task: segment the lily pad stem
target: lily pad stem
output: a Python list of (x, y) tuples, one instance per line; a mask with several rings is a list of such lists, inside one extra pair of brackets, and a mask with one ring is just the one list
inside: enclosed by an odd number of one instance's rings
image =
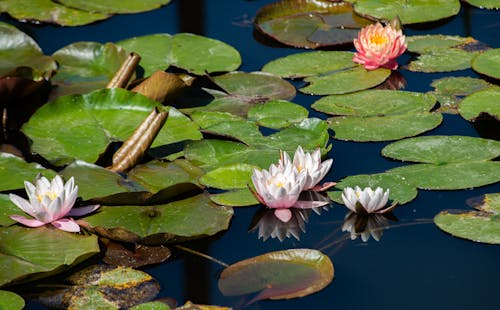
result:
[(128, 57), (122, 64), (118, 71), (115, 74), (111, 80), (105, 88), (125, 88), (134, 72), (141, 58), (138, 54), (134, 53), (130, 53)]
[(229, 265), (223, 262), (212, 257), (202, 253), (188, 248), (180, 245), (175, 245), (175, 247), (179, 249), (187, 252), (193, 254), (200, 256), (207, 259), (224, 267), (229, 267)]

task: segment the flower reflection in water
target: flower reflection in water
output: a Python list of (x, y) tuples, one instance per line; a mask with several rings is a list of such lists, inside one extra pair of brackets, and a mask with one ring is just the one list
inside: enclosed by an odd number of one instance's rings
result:
[(363, 213), (365, 214), (356, 213), (351, 211), (346, 214), (344, 219), (344, 223), (342, 227), (342, 231), (346, 231), (350, 233), (351, 240), (354, 240), (361, 236), (362, 241), (365, 242), (369, 240), (370, 236), (377, 241), (379, 241), (383, 233), (383, 230), (389, 227), (389, 221), (398, 222), (397, 218), (390, 212), (381, 214), (373, 213), (369, 214)]

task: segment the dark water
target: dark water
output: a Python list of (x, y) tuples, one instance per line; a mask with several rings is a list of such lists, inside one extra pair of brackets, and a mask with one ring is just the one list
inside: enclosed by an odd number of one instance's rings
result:
[[(500, 185), (496, 184), (471, 190), (455, 191), (420, 191), (416, 200), (395, 209), (394, 214), (399, 220), (385, 230), (380, 242), (371, 239), (365, 243), (358, 239), (351, 242), (348, 233), (340, 232), (346, 209), (338, 204), (321, 215), (311, 214), (305, 233), (297, 240), (293, 238), (280, 242), (276, 239), (260, 240), (256, 232), (247, 232), (257, 207), (236, 209), (228, 232), (186, 245), (229, 264), (271, 251), (294, 248), (306, 248), (319, 249), (330, 257), (335, 267), (335, 279), (327, 288), (315, 294), (302, 298), (283, 301), (261, 301), (250, 305), (247, 309), (500, 309), (499, 287), (500, 269), (500, 247), (476, 243), (452, 237), (441, 231), (432, 222), (432, 218), (443, 209), (469, 209), (466, 199), (487, 193), (500, 192)], [(118, 16), (90, 26), (73, 28), (19, 24), (6, 18), (2, 18), (34, 37), (47, 55), (74, 41), (116, 41), (131, 37), (154, 33), (192, 32), (223, 41), (240, 51), (243, 61), (240, 71), (257, 71), (270, 60), (303, 50), (280, 47), (271, 47), (256, 40), (251, 21), (259, 7), (275, 1), (212, 0), (202, 1), (174, 0), (171, 4), (161, 9), (141, 14)], [(172, 297), (182, 304), (189, 299), (196, 303), (239, 307), (247, 302), (249, 297), (224, 297), (217, 288), (217, 278), (223, 268), (213, 262), (180, 252), (174, 252), (175, 260), (144, 270), (160, 281), (162, 289), (159, 297)], [(332, 140), (333, 148), (329, 155), (334, 161), (333, 167), (326, 180), (335, 181), (349, 175), (380, 172), (403, 164), (380, 157), (380, 150), (389, 143), (357, 143)], [(498, 12), (465, 7), (459, 15), (425, 29), (405, 28), (406, 35), (439, 33), (450, 35), (470, 36), (493, 47), (499, 47), (500, 17)], [(424, 92), (429, 91), (432, 80), (446, 76), (477, 76), (469, 70), (443, 74), (413, 73), (400, 69), (407, 82), (406, 90)], [(478, 130), (458, 116), (446, 115), (443, 124), (427, 134), (479, 136)], [(308, 107), (318, 97), (299, 95), (293, 101)], [(497, 122), (496, 127), (485, 130), (482, 136), (499, 135)], [(311, 111), (311, 116), (326, 118), (323, 114)], [(31, 302), (27, 307), (33, 309), (41, 307)], [(408, 57), (400, 59), (400, 64), (407, 61)]]

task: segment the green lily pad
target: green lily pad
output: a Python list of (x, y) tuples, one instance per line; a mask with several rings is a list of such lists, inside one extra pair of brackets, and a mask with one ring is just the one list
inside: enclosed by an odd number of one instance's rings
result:
[(17, 0), (3, 0), (0, 4), (0, 11), (6, 12), (11, 16), (19, 20), (28, 20), (36, 22), (41, 22), (52, 23), (64, 26), (77, 26), (89, 24), (100, 20), (107, 19), (110, 15), (97, 12), (90, 12), (74, 9), (68, 7), (49, 0), (32, 0), (28, 3), (21, 3)]
[[(128, 138), (142, 121), (156, 107), (160, 107), (158, 103), (142, 95), (121, 89), (105, 89), (82, 95), (75, 95), (63, 96), (39, 109), (21, 129), (33, 140), (32, 150), (41, 154), (46, 158), (53, 162), (75, 158), (94, 163), (110, 142), (124, 140)], [(153, 143), (152, 147), (193, 139), (200, 139), (201, 135), (196, 126), (184, 115), (170, 106), (168, 119)]]
[(496, 244), (500, 244), (500, 219), (496, 216), (489, 216), (475, 211), (471, 211), (457, 214), (450, 213), (447, 211), (443, 211), (434, 217), (434, 222), (440, 229), (453, 235), (454, 236), (471, 240), (477, 242)]
[(459, 112), (463, 118), (468, 120), (472, 120), (478, 117), (483, 113), (488, 114), (500, 121), (500, 105), (498, 104), (500, 99), (500, 90), (497, 88), (493, 88), (477, 92), (470, 95), (463, 99), (459, 106)]
[(365, 116), (390, 115), (413, 113), (426, 112), (432, 109), (436, 102), (435, 98), (431, 95), (415, 92), (384, 90), (367, 90), (349, 94), (327, 96), (320, 99), (310, 106), (314, 109), (326, 113), (334, 115)]
[(431, 53), (437, 50), (444, 50), (452, 48), (461, 48), (463, 49), (468, 46), (474, 46), (480, 43), (474, 39), (470, 37), (453, 36), (436, 34), (434, 35), (421, 35), (409, 36), (407, 37), (408, 51), (420, 54), (424, 54)]
[(314, 51), (310, 52), (297, 53), (273, 60), (263, 66), (262, 71), (266, 72), (285, 78), (295, 78), (306, 77), (328, 72), (346, 69), (357, 65), (352, 60), (355, 53), (344, 51)]
[(168, 4), (171, 0), (143, 0), (139, 1), (131, 0), (107, 0), (95, 2), (92, 2), (84, 0), (58, 0), (58, 2), (68, 7), (91, 12), (97, 12), (101, 13), (114, 14), (135, 13), (147, 11), (152, 10), (164, 5)]
[(200, 178), (200, 182), (205, 185), (211, 187), (222, 189), (230, 189), (247, 188), (248, 184), (252, 183), (251, 178), (252, 172), (254, 168), (260, 168), (253, 165), (245, 164), (234, 164), (232, 165), (228, 165), (212, 170), (208, 172)]
[(480, 196), (480, 199), (472, 199), (472, 201), (468, 201), (469, 205), (480, 211), (481, 211), (493, 214), (500, 214), (500, 193), (489, 193), (491, 194), (487, 194)]
[(353, 187), (358, 186), (361, 188), (370, 187), (374, 189), (379, 186), (385, 190), (390, 189), (390, 194), (389, 198), (391, 203), (404, 204), (413, 200), (418, 194), (417, 188), (405, 178), (400, 176), (387, 173), (376, 173), (378, 174), (348, 176), (340, 181), (334, 188), (339, 190), (332, 190), (327, 192), (330, 199), (338, 203), (343, 204), (343, 201), (341, 197), (342, 190), (347, 187)]
[(349, 43), (356, 37), (359, 29), (371, 22), (353, 13), (351, 4), (346, 2), (336, 2), (305, 0), (282, 0), (262, 7), (257, 13), (255, 20), (256, 29), (265, 34), (282, 43), (296, 47), (307, 48), (314, 48)]
[(259, 204), (259, 202), (251, 192), (248, 188), (244, 189), (237, 189), (217, 194), (210, 195), (210, 199), (217, 204), (222, 205), (234, 207), (243, 206), (249, 206)]
[(470, 4), (477, 7), (481, 8), (492, 9), (500, 9), (500, 1), (498, 0), (463, 0)]
[(495, 49), (488, 50), (482, 53), (477, 55), (472, 61), (472, 68), (479, 73), (498, 79), (500, 79), (500, 47)]
[(460, 2), (457, 0), (382, 0), (375, 1), (371, 0), (357, 0), (354, 5), (355, 12), (364, 16), (368, 16), (380, 19), (390, 20), (397, 16), (398, 16), (403, 24), (410, 24), (428, 22), (443, 19), (458, 14), (460, 7)]
[(395, 142), (387, 146), (382, 149), (382, 155), (391, 158), (403, 161), (430, 163), (440, 165), (450, 163), (455, 163), (471, 161), (479, 161), (493, 159), (500, 156), (500, 142), (498, 141), (480, 138), (463, 136), (422, 136)]
[(146, 206), (101, 206), (100, 212), (84, 218), (90, 229), (96, 229), (100, 234), (104, 234), (109, 238), (129, 242), (135, 242), (142, 240), (148, 243), (161, 243), (175, 239), (184, 239), (212, 235), (227, 228), (233, 213), (232, 208), (212, 204), (206, 195), (199, 195), (186, 199), (165, 204)]
[(4, 191), (24, 188), (24, 181), (32, 182), (39, 173), (50, 179), (54, 177), (56, 173), (52, 170), (47, 169), (36, 163), (28, 163), (20, 158), (8, 153), (0, 153), (0, 191)]
[(127, 53), (122, 47), (109, 43), (103, 44), (95, 42), (77, 42), (61, 48), (51, 56), (59, 63), (59, 69), (52, 80), (57, 86), (55, 90), (58, 96), (77, 93), (81, 94), (104, 88), (113, 77), (120, 67), (122, 63), (127, 57)]
[[(35, 69), (35, 78), (44, 77), (50, 77), (51, 73), (57, 69), (57, 65), (52, 57), (44, 55), (40, 47), (32, 38), (16, 28), (6, 23), (0, 22), (0, 77), (20, 66), (26, 66)], [(0, 3), (0, 10), (2, 10), (4, 3)]]
[(10, 201), (9, 195), (4, 194), (0, 194), (0, 226), (8, 226), (17, 222), (13, 221), (15, 220), (10, 219), (10, 215), (19, 214), (20, 210), (15, 204)]
[(439, 113), (409, 113), (407, 114), (401, 114), (381, 116), (375, 116), (361, 117), (355, 116), (337, 117), (329, 118), (330, 128), (334, 130), (334, 138), (342, 140), (365, 141), (383, 141), (396, 140), (417, 135), (430, 130), (438, 126), (442, 121), (442, 115)]
[(0, 290), (0, 307), (1, 309), (10, 310), (20, 310), (24, 308), (25, 304), (24, 299), (20, 296), (12, 292), (3, 290)]
[(444, 113), (452, 113), (456, 115), (459, 102), (466, 96), (473, 93), (488, 88), (495, 86), (482, 79), (467, 77), (446, 77), (432, 81), (431, 86), (435, 88), (435, 90), (431, 92), (437, 99), (441, 106), (440, 111)]
[(435, 164), (417, 164), (404, 166), (392, 169), (386, 172), (403, 177), (418, 188), (432, 190), (448, 190), (467, 189), (495, 183), (500, 181), (500, 162), (484, 161), (470, 161), (466, 162), (452, 163), (439, 165)]
[[(60, 230), (43, 227), (37, 228), (26, 228), (17, 225), (5, 228), (0, 228), (0, 244), (2, 245), (0, 259), (0, 285), (4, 285), (8, 283), (24, 281), (48, 276), (62, 271), (68, 267), (78, 263), (99, 252), (97, 237), (93, 234), (88, 236), (64, 232)], [(55, 256), (54, 253), (60, 253)]]
[(471, 61), (479, 52), (471, 52), (453, 48), (448, 49), (438, 50), (421, 55), (415, 60), (410, 62), (407, 67), (408, 70), (418, 72), (445, 72), (463, 70), (471, 67)]
[(171, 310), (171, 308), (165, 303), (157, 301), (152, 301), (154, 302), (149, 302), (138, 305), (131, 308), (129, 309), (132, 310)]
[(317, 250), (307, 249), (291, 249), (287, 250), (267, 253), (259, 256), (247, 259), (231, 265), (223, 270), (220, 276), (218, 285), (221, 292), (227, 296), (244, 295), (242, 294), (259, 293), (252, 300), (273, 299), (286, 299), (306, 296), (321, 290), (329, 284), (333, 280), (334, 274), (333, 264), (327, 256)]
[(329, 74), (308, 77), (303, 80), (311, 84), (299, 90), (308, 94), (318, 95), (343, 94), (366, 89), (376, 86), (384, 82), (389, 77), (391, 70), (383, 68), (368, 71), (361, 66), (357, 66), (352, 68), (333, 72)]
[(248, 112), (247, 116), (249, 120), (254, 121), (259, 125), (265, 127), (276, 129), (284, 128), (290, 126), (291, 124), (300, 122), (308, 117), (308, 110), (300, 105), (283, 100), (273, 100), (264, 104), (252, 106)]

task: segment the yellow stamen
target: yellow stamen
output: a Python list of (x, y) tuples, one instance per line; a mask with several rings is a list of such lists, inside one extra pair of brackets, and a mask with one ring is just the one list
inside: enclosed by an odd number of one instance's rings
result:
[(388, 40), (387, 36), (382, 35), (378, 34), (373, 34), (369, 39), (371, 44), (382, 45), (387, 43), (388, 41)]
[(57, 199), (58, 195), (56, 192), (49, 191), (41, 194), (37, 196), (37, 200), (41, 202), (46, 195), (50, 200), (52, 200)]

